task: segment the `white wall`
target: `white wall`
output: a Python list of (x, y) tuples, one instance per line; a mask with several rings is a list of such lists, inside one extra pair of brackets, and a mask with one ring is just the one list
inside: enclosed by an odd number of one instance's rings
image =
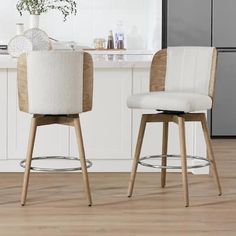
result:
[[(50, 36), (62, 40), (73, 40), (78, 42), (83, 45), (93, 46), (93, 38), (100, 37), (107, 38), (108, 31), (111, 29), (115, 30), (115, 27), (118, 20), (122, 20), (124, 23), (127, 39), (127, 47), (130, 49), (152, 49), (159, 48), (161, 44), (161, 0), (79, 0), (77, 16), (69, 17), (68, 21), (64, 23), (61, 15), (56, 12), (51, 12), (41, 16), (40, 23), (40, 27), (46, 31)], [(28, 25), (28, 17), (27, 13), (22, 17), (20, 17), (15, 7), (17, 0), (0, 0), (1, 5), (0, 10), (0, 42), (8, 42), (10, 38), (14, 36), (15, 32), (15, 22), (24, 22), (27, 28)]]

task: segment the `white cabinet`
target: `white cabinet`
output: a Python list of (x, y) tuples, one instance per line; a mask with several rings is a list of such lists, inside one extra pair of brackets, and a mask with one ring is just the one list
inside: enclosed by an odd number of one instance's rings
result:
[[(93, 107), (92, 111), (81, 114), (81, 123), (84, 140), (86, 157), (95, 161), (97, 171), (110, 171), (110, 166), (104, 167), (104, 163), (117, 166), (116, 171), (130, 171), (131, 159), (134, 155), (135, 146), (142, 113), (155, 113), (155, 111), (130, 110), (126, 104), (127, 99), (130, 95), (149, 91), (149, 68), (95, 68), (94, 79)], [(14, 163), (16, 167), (14, 171), (23, 170), (19, 168), (19, 160), (25, 158), (29, 132), (30, 122), (32, 115), (25, 113), (19, 111), (18, 104), (17, 86), (16, 73), (16, 69), (0, 69), (0, 102), (2, 113), (0, 120), (0, 159)], [(74, 156), (78, 156), (77, 146), (74, 129), (66, 126), (53, 125), (38, 127), (35, 145), (34, 156), (61, 155), (65, 156), (69, 155)], [(160, 154), (162, 143), (162, 124), (158, 123), (152, 123), (147, 125), (141, 156)], [(205, 147), (200, 127), (190, 123), (186, 125), (187, 141), (187, 150), (189, 154), (199, 154), (204, 156), (205, 152)], [(179, 153), (179, 149), (178, 130), (176, 124), (171, 124), (169, 138), (169, 153)], [(145, 168), (145, 171), (150, 171), (150, 168)]]
[[(17, 86), (16, 75), (16, 70), (8, 70), (8, 97), (8, 104), (8, 111), (7, 115), (8, 119), (8, 130), (7, 141), (8, 159), (21, 159), (25, 158), (27, 147), (28, 138), (30, 126), (30, 122), (32, 115), (25, 113), (19, 111), (18, 104)], [(35, 145), (34, 152), (34, 156), (57, 155), (68, 155), (69, 153), (68, 145), (69, 141), (69, 128), (65, 126), (50, 125), (52, 126), (47, 126), (39, 127), (37, 132)]]
[(6, 159), (7, 153), (7, 140), (6, 142), (7, 134), (7, 93), (7, 70), (5, 69), (0, 69), (0, 106), (1, 110), (0, 123), (0, 159)]
[[(94, 78), (93, 108), (91, 112), (81, 114), (81, 124), (83, 133), (85, 149), (87, 158), (92, 159), (131, 159), (131, 110), (127, 108), (126, 101), (128, 96), (130, 96), (132, 91), (132, 69), (95, 69)], [(77, 146), (75, 140), (74, 130), (71, 128), (70, 143), (70, 152), (72, 156), (77, 155)]]
[[(115, 69), (97, 69), (95, 72), (94, 84), (93, 107), (93, 111), (81, 114), (81, 123), (86, 153), (87, 158), (94, 159), (131, 159), (131, 110), (126, 107), (126, 98), (131, 95), (132, 89), (132, 69)], [(7, 142), (1, 143), (4, 148), (7, 143), (8, 159), (20, 159), (25, 158), (30, 125), (30, 120), (32, 115), (25, 113), (19, 111), (18, 104), (16, 70), (8, 70), (8, 78), (4, 81), (8, 81), (8, 85), (5, 86), (5, 92), (4, 96), (5, 100), (8, 96), (8, 102), (3, 101), (4, 106), (9, 105), (5, 109), (7, 112), (8, 125), (3, 125), (7, 131)], [(77, 146), (74, 128), (69, 128), (65, 126), (53, 125), (47, 126), (39, 127), (37, 132), (34, 152), (34, 156), (57, 155), (66, 155), (78, 156)], [(3, 158), (6, 157), (6, 153), (3, 153)], [(6, 71), (3, 75), (7, 75)]]

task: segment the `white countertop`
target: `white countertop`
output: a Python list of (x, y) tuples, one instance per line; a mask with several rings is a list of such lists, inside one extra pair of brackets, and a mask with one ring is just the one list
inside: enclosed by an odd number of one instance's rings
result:
[(151, 64), (152, 56), (153, 55), (134, 55), (116, 54), (111, 54), (107, 55), (93, 55), (94, 67), (97, 68), (149, 68)]
[[(132, 53), (127, 51), (120, 54), (116, 53), (110, 54), (103, 54), (102, 52), (96, 53), (98, 52), (90, 52), (93, 56), (94, 64), (94, 68), (149, 68), (151, 64), (152, 56), (153, 55), (149, 52), (147, 53), (139, 52), (143, 54), (140, 54)], [(11, 58), (11, 56), (7, 55), (0, 55), (0, 69), (16, 69), (17, 63), (17, 59)]]

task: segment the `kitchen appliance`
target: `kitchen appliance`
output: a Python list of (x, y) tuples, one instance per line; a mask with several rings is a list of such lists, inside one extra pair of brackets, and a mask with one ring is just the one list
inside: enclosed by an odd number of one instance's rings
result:
[(163, 48), (170, 46), (212, 46), (217, 48), (218, 52), (218, 64), (216, 84), (216, 91), (213, 109), (208, 114), (208, 120), (210, 127), (211, 136), (214, 138), (236, 138), (236, 126), (234, 120), (236, 113), (236, 30), (233, 28), (236, 21), (236, 16), (235, 12), (236, 6), (236, 1), (234, 0), (162, 0), (163, 17), (163, 22), (162, 29), (163, 33), (162, 38), (162, 44)]
[(8, 49), (7, 45), (3, 44), (0, 44), (0, 55), (7, 55), (8, 54), (8, 50), (6, 49)]

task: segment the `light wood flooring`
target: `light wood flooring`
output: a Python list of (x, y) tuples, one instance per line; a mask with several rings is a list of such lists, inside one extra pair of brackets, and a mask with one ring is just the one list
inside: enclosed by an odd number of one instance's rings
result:
[(184, 207), (181, 179), (181, 173), (167, 173), (167, 185), (165, 189), (160, 188), (160, 173), (138, 173), (135, 186), (133, 198), (129, 199), (126, 197), (129, 173), (100, 173), (90, 174), (90, 178), (94, 207), (88, 207), (83, 188), (82, 177), (80, 173), (66, 174), (58, 174), (36, 173), (31, 175), (27, 204), (23, 207), (20, 206), (20, 197), (23, 174), (0, 174), (0, 236), (85, 236), (90, 235), (119, 236), (174, 235), (194, 235), (198, 236), (205, 235), (220, 236), (236, 235), (236, 140), (214, 140), (214, 147), (223, 189), (223, 195), (219, 197), (214, 183), (210, 176), (189, 175), (190, 208)]

